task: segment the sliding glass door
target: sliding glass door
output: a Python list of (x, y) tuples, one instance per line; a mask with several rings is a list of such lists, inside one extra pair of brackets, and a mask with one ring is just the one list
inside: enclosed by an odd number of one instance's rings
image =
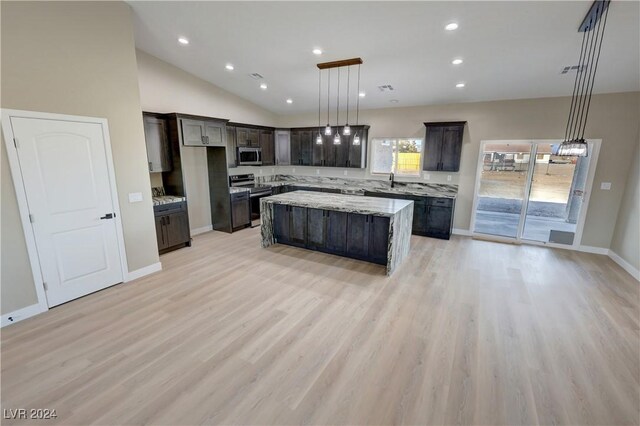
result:
[(473, 232), (477, 234), (517, 240), (573, 245), (579, 228), (587, 192), (590, 163), (594, 157), (594, 144), (590, 142), (590, 155), (586, 157), (561, 157), (553, 154), (558, 142), (542, 141), (491, 141), (482, 143), (478, 167), (478, 178), (474, 205)]

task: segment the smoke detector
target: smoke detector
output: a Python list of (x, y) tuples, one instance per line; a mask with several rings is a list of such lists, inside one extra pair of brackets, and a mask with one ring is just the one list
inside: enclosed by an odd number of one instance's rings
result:
[(256, 80), (259, 80), (264, 78), (261, 74), (257, 73), (253, 73), (249, 74), (250, 77)]
[(382, 92), (387, 92), (394, 91), (394, 89), (391, 85), (387, 84), (388, 85), (384, 85), (378, 86), (378, 89)]
[(583, 64), (581, 69), (580, 65), (576, 65), (566, 66), (561, 70), (561, 74), (566, 74), (570, 72), (575, 71), (577, 72), (578, 70), (583, 71), (587, 68), (588, 64)]

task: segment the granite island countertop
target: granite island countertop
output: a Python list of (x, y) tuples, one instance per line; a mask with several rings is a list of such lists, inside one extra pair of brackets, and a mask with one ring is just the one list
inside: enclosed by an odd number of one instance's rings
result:
[(288, 185), (292, 186), (333, 189), (340, 190), (342, 194), (347, 194), (361, 196), (366, 192), (389, 193), (403, 195), (426, 196), (456, 199), (458, 193), (450, 190), (447, 186), (435, 184), (413, 184), (405, 182), (397, 182), (395, 187), (391, 188), (389, 183), (381, 180), (379, 185), (372, 186), (369, 181), (364, 181), (360, 183), (356, 180), (346, 183), (323, 182), (323, 183), (283, 180), (279, 180), (268, 182), (262, 182), (262, 184), (275, 187)]
[(325, 193), (299, 190), (291, 192), (262, 198), (261, 201), (265, 203), (272, 203), (290, 205), (294, 206), (346, 212), (350, 213), (367, 214), (381, 216), (392, 216), (414, 202), (407, 200), (393, 199), (352, 195)]

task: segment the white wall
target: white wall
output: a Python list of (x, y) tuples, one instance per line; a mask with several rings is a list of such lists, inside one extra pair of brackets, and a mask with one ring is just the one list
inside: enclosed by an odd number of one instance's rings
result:
[[(1, 82), (2, 90), (1, 107), (6, 108), (98, 117), (104, 117), (108, 119), (129, 270), (133, 271), (159, 262), (156, 240), (139, 95), (131, 10), (127, 4), (120, 2), (22, 2), (1, 2)], [(5, 148), (2, 148), (2, 212), (1, 235), (2, 260), (1, 283), (1, 313), (5, 314), (36, 303), (35, 288), (30, 269), (12, 181), (8, 175), (9, 168)], [(127, 197), (129, 192), (142, 192), (144, 201), (140, 203), (130, 204)]]

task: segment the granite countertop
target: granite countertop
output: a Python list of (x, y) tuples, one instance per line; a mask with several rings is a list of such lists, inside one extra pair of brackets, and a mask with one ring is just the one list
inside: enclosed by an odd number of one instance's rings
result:
[(262, 202), (320, 209), (381, 216), (393, 216), (403, 209), (412, 204), (414, 201), (406, 200), (392, 199), (354, 195), (323, 193), (302, 190), (266, 197), (261, 199)]
[(236, 187), (230, 187), (229, 190), (230, 194), (232, 194), (244, 192), (249, 192), (250, 190), (250, 188)]
[(186, 197), (180, 196), (164, 195), (160, 195), (162, 196), (152, 196), (153, 206), (162, 205), (173, 203), (176, 203), (186, 201)]
[(364, 195), (365, 191), (381, 193), (405, 194), (409, 195), (437, 197), (455, 199), (458, 193), (443, 190), (436, 185), (431, 188), (419, 187), (414, 186), (410, 183), (405, 182), (401, 183), (396, 182), (396, 185), (402, 185), (391, 188), (389, 182), (381, 181), (381, 186), (370, 186), (365, 183), (360, 185), (355, 181), (347, 184), (333, 183), (323, 183), (301, 182), (282, 180), (262, 183), (268, 185), (275, 187), (289, 185), (294, 186), (318, 188), (339, 189), (342, 194), (360, 195)]

